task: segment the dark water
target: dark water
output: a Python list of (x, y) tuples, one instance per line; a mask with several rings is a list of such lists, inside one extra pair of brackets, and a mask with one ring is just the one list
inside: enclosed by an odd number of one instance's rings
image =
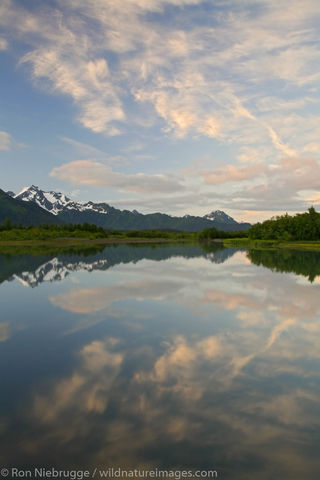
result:
[(10, 468), (29, 469), (36, 467), (87, 470), (98, 468), (189, 470), (216, 470), (219, 479), (318, 479), (320, 438), (320, 276), (320, 254), (312, 252), (276, 251), (251, 251), (193, 246), (137, 246), (117, 245), (94, 251), (31, 255), (0, 254), (0, 360), (1, 382), (0, 418), (0, 467)]

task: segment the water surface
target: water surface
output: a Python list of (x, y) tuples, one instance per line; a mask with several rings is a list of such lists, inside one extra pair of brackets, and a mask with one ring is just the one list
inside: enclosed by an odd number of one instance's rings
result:
[(320, 254), (315, 252), (273, 251), (252, 251), (194, 246), (139, 246), (117, 245), (82, 253), (30, 255), (26, 253), (18, 255), (0, 254), (0, 296), (1, 308), (0, 341), (1, 396), (0, 411), (0, 464), (6, 467), (28, 467), (87, 468), (103, 467), (216, 470), (220, 479), (317, 479), (319, 470), (320, 418), (320, 320), (319, 286)]

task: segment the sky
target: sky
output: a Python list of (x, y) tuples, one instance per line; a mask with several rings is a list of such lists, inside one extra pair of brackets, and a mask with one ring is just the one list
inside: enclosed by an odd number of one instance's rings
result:
[(254, 222), (287, 212), (292, 214), (320, 204), (320, 95), (320, 0), (84, 0), (0, 0), (0, 143), (1, 189), (19, 192), (23, 187), (33, 184), (45, 190), (62, 191), (76, 201), (104, 201), (118, 208), (136, 209), (144, 214), (157, 211), (176, 215), (204, 215), (219, 208), (240, 221)]

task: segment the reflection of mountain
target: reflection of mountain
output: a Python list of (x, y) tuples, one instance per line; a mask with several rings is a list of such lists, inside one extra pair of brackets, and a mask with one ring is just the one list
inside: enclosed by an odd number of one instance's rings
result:
[(255, 265), (262, 265), (274, 271), (281, 272), (293, 272), (299, 275), (306, 276), (312, 282), (316, 276), (320, 275), (320, 252), (312, 251), (293, 250), (285, 249), (275, 249), (271, 250), (249, 250), (248, 257)]
[(62, 247), (54, 247), (46, 248), (34, 246), (30, 247), (19, 246), (9, 247), (2, 247), (0, 253), (0, 283), (6, 280), (13, 280), (15, 275), (19, 276), (24, 272), (34, 272), (43, 265), (50, 261), (53, 257), (66, 258), (77, 260), (94, 256), (98, 252), (102, 252), (105, 246), (97, 245), (90, 245), (92, 246)]
[(83, 271), (104, 270), (108, 261), (103, 259), (89, 263), (82, 261), (75, 262), (67, 261), (56, 257), (41, 265), (34, 271), (24, 271), (19, 274), (14, 274), (12, 278), (19, 280), (24, 285), (34, 287), (43, 282), (47, 282), (60, 281), (67, 277), (70, 273), (83, 270)]
[(87, 253), (82, 255), (77, 252), (73, 255), (61, 253), (57, 253), (53, 258), (51, 255), (30, 256), (32, 255), (24, 254), (18, 256), (0, 255), (0, 272), (1, 270), (0, 282), (7, 280), (18, 280), (24, 285), (34, 287), (44, 282), (60, 281), (67, 277), (70, 273), (82, 270), (82, 271), (105, 270), (115, 265), (123, 263), (135, 263), (144, 259), (156, 261), (166, 260), (172, 257), (177, 257), (192, 258), (203, 257), (214, 263), (223, 263), (235, 253), (238, 249), (226, 249), (219, 245), (215, 245), (208, 247), (204, 250), (200, 245), (125, 245), (116, 245), (108, 246), (102, 251), (88, 255)]
[[(121, 244), (106, 246), (102, 251), (101, 247), (90, 251), (82, 251), (69, 249), (67, 253), (61, 253), (57, 252), (39, 255), (30, 255), (26, 253), (18, 255), (6, 255), (0, 254), (0, 283), (6, 280), (19, 280), (22, 284), (34, 287), (44, 282), (52, 282), (62, 280), (72, 273), (78, 271), (106, 270), (111, 267), (123, 263), (135, 263), (144, 259), (155, 261), (162, 261), (174, 257), (192, 258), (203, 257), (213, 263), (219, 264), (223, 263), (235, 254), (240, 249), (232, 248), (225, 248), (220, 245), (153, 245), (131, 245)], [(320, 272), (320, 253), (312, 251), (303, 251), (283, 249), (265, 250), (252, 250), (247, 253), (248, 258), (256, 265), (261, 265), (278, 272), (293, 272), (307, 277), (311, 282)]]
[(223, 248), (212, 251), (212, 247), (211, 246), (207, 249), (203, 247), (207, 253), (206, 258), (217, 264), (221, 264), (233, 256), (236, 252), (240, 251), (244, 251), (244, 250), (237, 248)]

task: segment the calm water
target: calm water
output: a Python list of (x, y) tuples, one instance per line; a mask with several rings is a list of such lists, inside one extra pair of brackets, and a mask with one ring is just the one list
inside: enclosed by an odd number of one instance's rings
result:
[(320, 434), (320, 276), (320, 254), (312, 252), (274, 251), (245, 251), (233, 249), (202, 249), (197, 246), (134, 246), (119, 245), (85, 253), (34, 255), (0, 255), (0, 296), (1, 308), (0, 341), (1, 394), (0, 407), (0, 468), (56, 467), (60, 469), (137, 468), (216, 470), (220, 479), (318, 479)]

